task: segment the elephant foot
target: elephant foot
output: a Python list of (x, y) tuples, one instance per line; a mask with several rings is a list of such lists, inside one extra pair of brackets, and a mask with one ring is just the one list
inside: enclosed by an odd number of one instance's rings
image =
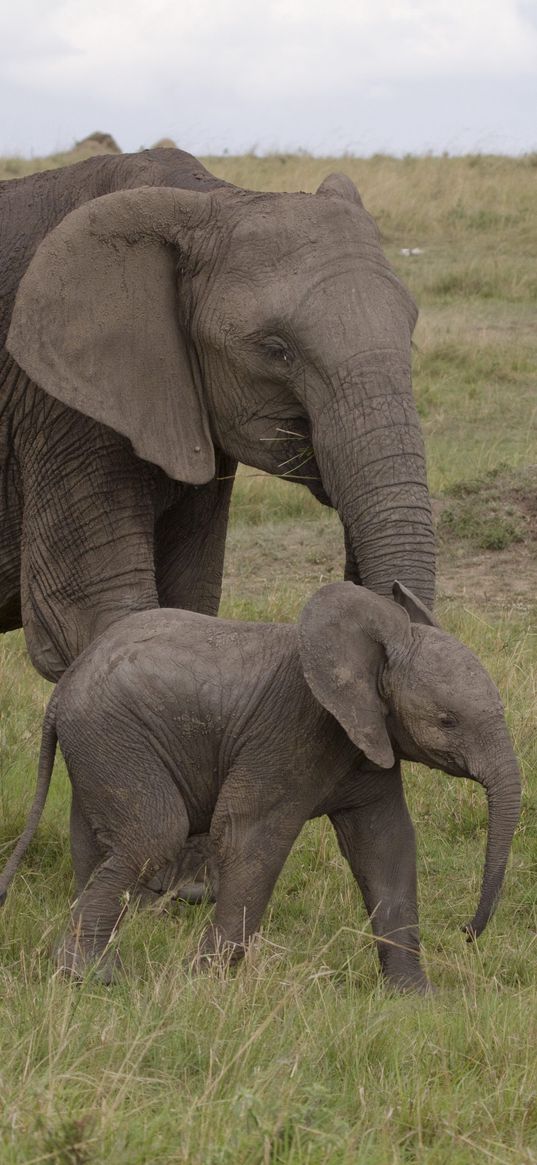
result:
[(143, 905), (149, 901), (152, 894), (153, 900), (166, 896), (170, 901), (195, 905), (215, 902), (218, 889), (218, 870), (209, 835), (193, 835), (188, 840), (177, 861), (169, 864), (158, 872), (141, 887)]
[(208, 883), (204, 881), (202, 882), (193, 882), (182, 884), (177, 890), (172, 892), (172, 900), (177, 902), (191, 905), (210, 904), (214, 904), (216, 900), (216, 896), (213, 887)]
[(430, 982), (421, 968), (416, 969), (402, 968), (397, 970), (385, 971), (383, 977), (386, 988), (398, 994), (407, 994), (411, 993), (430, 997), (436, 994), (436, 989)]
[(221, 972), (225, 972), (239, 963), (246, 953), (247, 945), (226, 940), (213, 924), (206, 928), (197, 950), (192, 957), (185, 962), (185, 970), (192, 975), (202, 974), (213, 968)]
[(105, 986), (109, 986), (121, 980), (123, 973), (123, 967), (118, 950), (106, 947), (100, 956), (84, 951), (82, 946), (76, 935), (68, 934), (60, 941), (53, 953), (53, 957), (56, 964), (56, 975), (81, 983), (90, 971), (96, 979)]
[(175, 917), (184, 915), (188, 906), (211, 905), (215, 903), (215, 897), (206, 882), (194, 882), (183, 884), (176, 890), (166, 890), (160, 887), (156, 877), (147, 885), (141, 886), (138, 891), (138, 906), (144, 909), (151, 907), (158, 913), (164, 913)]

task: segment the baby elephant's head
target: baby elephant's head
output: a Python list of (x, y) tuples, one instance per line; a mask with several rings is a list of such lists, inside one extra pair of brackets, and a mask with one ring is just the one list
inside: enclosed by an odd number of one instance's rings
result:
[(314, 595), (302, 613), (299, 625), (299, 643), (305, 677), (316, 699), (334, 715), (367, 759), (384, 768), (393, 767), (396, 756), (419, 762), (457, 776), (465, 776), (484, 785), (488, 795), (489, 823), (484, 878), (477, 912), (466, 928), (469, 937), (477, 936), (486, 926), (498, 899), (520, 806), (520, 776), (498, 691), (476, 656), (453, 636), (441, 630), (429, 611), (402, 584), (394, 583), (394, 601), (349, 583), (329, 584)]

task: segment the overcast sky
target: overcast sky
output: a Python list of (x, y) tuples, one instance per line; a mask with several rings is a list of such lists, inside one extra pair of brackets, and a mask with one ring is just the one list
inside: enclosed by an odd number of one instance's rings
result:
[(135, 150), (167, 135), (194, 154), (305, 149), (317, 153), (483, 151), (517, 153), (537, 149), (537, 0), (0, 0), (0, 153), (47, 154), (66, 147), (95, 129), (112, 133), (124, 150)]

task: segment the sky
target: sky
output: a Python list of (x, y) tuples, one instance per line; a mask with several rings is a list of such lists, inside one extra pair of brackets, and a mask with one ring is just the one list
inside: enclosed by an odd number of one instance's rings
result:
[(516, 154), (537, 150), (537, 0), (0, 0), (0, 153), (32, 156), (60, 151), (95, 130), (112, 133), (123, 150), (136, 150), (166, 136), (195, 154), (308, 150), (314, 154), (437, 153), (490, 152)]

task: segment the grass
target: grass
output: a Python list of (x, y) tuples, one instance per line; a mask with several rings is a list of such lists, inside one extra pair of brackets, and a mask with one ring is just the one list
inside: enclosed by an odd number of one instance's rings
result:
[(320, 511), (319, 505), (310, 492), (304, 488), (264, 474), (241, 465), (234, 491), (231, 518), (232, 525), (263, 526), (268, 523), (287, 521), (292, 522), (312, 521), (317, 524), (329, 524), (333, 519), (333, 514), (326, 508)]
[[(380, 987), (367, 921), (327, 820), (305, 828), (275, 890), (261, 938), (237, 974), (186, 979), (181, 963), (200, 935), (207, 910), (189, 909), (180, 917), (154, 912), (127, 917), (120, 936), (126, 980), (109, 990), (90, 977), (78, 988), (54, 978), (48, 953), (62, 925), (72, 889), (68, 843), (68, 782), (59, 761), (43, 821), (0, 917), (0, 1158), (4, 1165), (145, 1165), (482, 1165), (537, 1165), (537, 989), (536, 985), (537, 685), (536, 598), (489, 609), (479, 594), (463, 599), (464, 557), (459, 597), (439, 601), (441, 621), (478, 653), (500, 687), (525, 781), (524, 808), (499, 912), (476, 947), (465, 943), (460, 931), (478, 896), (486, 829), (485, 799), (481, 788), (407, 765), (407, 793), (418, 836), (423, 956), (438, 993), (429, 1001), (392, 997)], [(364, 160), (277, 156), (209, 159), (210, 168), (240, 184), (269, 189), (313, 189), (331, 168), (350, 172), (380, 222), (390, 256), (421, 304), (414, 364), (415, 391), (426, 439), (432, 489), (438, 500), (443, 561), (468, 547), (497, 560), (494, 543), (516, 553), (533, 535), (537, 443), (535, 306), (536, 160), (486, 157)], [(222, 613), (237, 618), (293, 619), (315, 586), (340, 572), (341, 541), (337, 520), (301, 488), (243, 470), (235, 491)], [(31, 801), (42, 715), (50, 688), (29, 666), (18, 632), (0, 641), (0, 856), (7, 857)], [(402, 246), (423, 247), (422, 256), (403, 258)], [(14, 173), (41, 163), (3, 162)]]

